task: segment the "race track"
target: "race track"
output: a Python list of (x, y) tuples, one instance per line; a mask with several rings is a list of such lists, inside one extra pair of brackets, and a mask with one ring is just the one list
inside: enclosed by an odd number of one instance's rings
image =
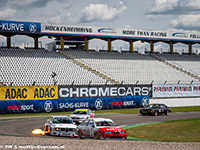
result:
[[(146, 123), (157, 122), (168, 121), (173, 120), (177, 120), (195, 118), (200, 118), (200, 112), (191, 112), (187, 113), (172, 113), (168, 116), (163, 115), (159, 116), (143, 116), (139, 114), (135, 114), (107, 115), (98, 115), (95, 117), (102, 118), (110, 118), (115, 121), (118, 125), (129, 125)], [(43, 129), (43, 126), (47, 119), (47, 118), (38, 119), (32, 118), (28, 119), (16, 120), (3, 121), (0, 121), (0, 135), (22, 136), (29, 137), (31, 136), (38, 137), (52, 138), (52, 136), (33, 135), (32, 133), (31, 133), (33, 129), (39, 128)]]

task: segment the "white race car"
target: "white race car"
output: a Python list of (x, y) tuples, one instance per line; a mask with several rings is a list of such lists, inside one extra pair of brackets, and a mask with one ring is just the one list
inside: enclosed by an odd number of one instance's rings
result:
[(44, 133), (47, 134), (59, 136), (66, 136), (73, 137), (77, 137), (77, 135), (75, 133), (76, 126), (71, 118), (66, 116), (53, 116), (48, 119), (47, 118), (47, 123), (45, 123), (44, 128)]
[(78, 134), (79, 138), (82, 139), (86, 137), (93, 137), (95, 139), (110, 139), (114, 138), (119, 139), (127, 139), (127, 135), (126, 131), (115, 124), (111, 119), (103, 118), (92, 118), (84, 121), (79, 125), (77, 127), (75, 132)]
[(75, 123), (79, 124), (83, 122), (85, 120), (90, 118), (94, 118), (95, 116), (94, 111), (92, 111), (89, 109), (76, 109), (72, 114), (71, 116), (70, 114), (70, 116)]

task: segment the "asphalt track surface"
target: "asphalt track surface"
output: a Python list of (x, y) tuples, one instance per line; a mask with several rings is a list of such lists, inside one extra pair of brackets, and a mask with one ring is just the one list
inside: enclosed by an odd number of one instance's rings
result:
[[(200, 118), (200, 112), (189, 112), (185, 113), (172, 113), (168, 116), (164, 115), (156, 116), (143, 116), (139, 114), (126, 114), (106, 115), (97, 115), (96, 118), (109, 118), (111, 119), (119, 125), (122, 126), (127, 125), (131, 125), (147, 123), (160, 122), (174, 120), (178, 120), (196, 118)], [(47, 120), (47, 118), (42, 118), (38, 119), (34, 118), (29, 118), (31, 119), (16, 120), (0, 121), (0, 135), (22, 136), (25, 137), (38, 137), (53, 138), (53, 136), (34, 135), (30, 132), (33, 132), (31, 131), (37, 128), (43, 129), (43, 126)]]

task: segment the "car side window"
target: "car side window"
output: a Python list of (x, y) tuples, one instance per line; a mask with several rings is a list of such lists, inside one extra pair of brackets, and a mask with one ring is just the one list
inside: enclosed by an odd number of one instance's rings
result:
[(88, 126), (93, 126), (94, 125), (94, 121), (92, 120), (90, 120), (88, 124)]
[(87, 120), (86, 120), (80, 125), (85, 126), (87, 126), (89, 121)]

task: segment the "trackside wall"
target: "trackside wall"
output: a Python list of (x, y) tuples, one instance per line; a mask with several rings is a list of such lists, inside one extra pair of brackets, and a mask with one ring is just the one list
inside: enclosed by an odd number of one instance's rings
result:
[(200, 106), (200, 98), (168, 98), (166, 99), (149, 99), (149, 103), (151, 104), (152, 103), (163, 103), (167, 105), (168, 106), (173, 107), (177, 107), (192, 106)]
[(131, 85), (122, 86), (93, 86), (60, 86), (54, 85), (56, 86), (4, 86), (0, 87), (0, 114), (19, 113), (38, 113), (45, 112), (43, 113), (56, 112), (73, 111), (74, 109), (81, 108), (86, 108), (94, 110), (114, 109), (133, 108), (146, 107), (149, 103), (149, 98), (148, 94), (151, 95), (151, 91), (149, 92), (150, 87), (145, 85), (144, 87)]

